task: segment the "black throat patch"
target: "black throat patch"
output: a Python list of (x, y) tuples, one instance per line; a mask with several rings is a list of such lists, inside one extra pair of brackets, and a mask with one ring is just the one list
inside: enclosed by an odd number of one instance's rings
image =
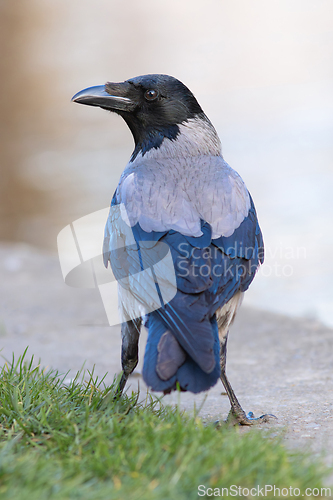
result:
[(158, 149), (161, 145), (164, 139), (166, 138), (170, 140), (176, 140), (176, 139), (180, 132), (179, 125), (168, 125), (170, 126), (164, 127), (153, 128), (149, 130), (145, 130), (141, 137), (134, 137), (135, 141), (135, 148), (130, 161), (134, 161), (134, 160), (141, 151), (143, 157), (150, 149)]

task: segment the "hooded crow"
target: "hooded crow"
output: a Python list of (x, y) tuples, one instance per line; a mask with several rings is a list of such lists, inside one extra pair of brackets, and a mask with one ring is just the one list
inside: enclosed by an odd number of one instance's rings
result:
[[(264, 245), (253, 201), (242, 179), (223, 159), (220, 141), (216, 131), (190, 90), (178, 80), (168, 75), (152, 74), (133, 78), (121, 83), (110, 83), (85, 89), (71, 99), (77, 103), (100, 107), (118, 114), (125, 120), (133, 135), (135, 146), (134, 151), (121, 177), (111, 203), (110, 215), (106, 224), (104, 246), (104, 264), (110, 263), (113, 271), (118, 280), (122, 319), (122, 362), (123, 372), (118, 391), (122, 392), (129, 376), (137, 365), (140, 329), (143, 321), (148, 329), (148, 338), (144, 358), (143, 379), (152, 390), (167, 393), (178, 388), (195, 393), (208, 390), (221, 378), (231, 404), (230, 417), (240, 424), (247, 425), (267, 420), (267, 414), (255, 419), (252, 413), (245, 414), (226, 376), (226, 351), (228, 331), (242, 300), (264, 258)], [(138, 282), (131, 278), (147, 268), (151, 269), (152, 281), (160, 299), (159, 306), (152, 307), (153, 288), (147, 283), (139, 290)], [(166, 268), (158, 278), (153, 269), (167, 251), (172, 255), (172, 273)], [(124, 299), (127, 290), (141, 306), (140, 317), (133, 313), (131, 300)], [(132, 230), (136, 244), (126, 245), (126, 230)], [(171, 274), (174, 278), (174, 291), (166, 301), (164, 290), (172, 285)]]

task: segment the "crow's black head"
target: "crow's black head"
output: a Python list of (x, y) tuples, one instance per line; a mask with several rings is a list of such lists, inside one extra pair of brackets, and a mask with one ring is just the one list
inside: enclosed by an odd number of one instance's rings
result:
[(140, 149), (143, 153), (154, 147), (158, 148), (164, 138), (175, 139), (180, 131), (178, 125), (198, 116), (205, 118), (203, 111), (192, 93), (185, 85), (178, 80), (168, 75), (152, 74), (133, 78), (121, 83), (113, 83), (109, 82), (102, 86), (88, 88), (76, 94), (71, 100), (79, 103), (103, 108), (117, 113), (122, 116), (128, 125), (133, 135), (137, 153)]

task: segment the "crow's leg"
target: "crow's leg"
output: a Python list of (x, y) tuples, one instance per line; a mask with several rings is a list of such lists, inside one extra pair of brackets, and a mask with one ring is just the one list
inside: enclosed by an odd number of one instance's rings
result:
[(121, 395), (126, 384), (127, 380), (129, 376), (133, 371), (137, 365), (138, 361), (138, 345), (139, 339), (142, 320), (141, 318), (137, 318), (139, 319), (132, 320), (122, 323), (121, 329), (122, 339), (122, 349), (121, 358), (123, 371), (122, 376), (116, 391), (116, 398)]
[(220, 342), (220, 360), (221, 374), (220, 378), (227, 394), (231, 405), (231, 408), (228, 416), (226, 422), (231, 423), (242, 425), (252, 425), (257, 423), (268, 422), (271, 417), (276, 418), (274, 415), (263, 415), (255, 419), (252, 411), (246, 415), (239, 402), (234, 392), (226, 375), (226, 360), (227, 344), (228, 332)]

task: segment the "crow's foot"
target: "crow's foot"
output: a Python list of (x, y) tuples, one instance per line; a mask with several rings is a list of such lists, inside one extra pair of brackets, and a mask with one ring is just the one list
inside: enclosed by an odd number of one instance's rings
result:
[[(255, 418), (253, 413), (251, 411), (246, 415), (241, 406), (235, 394), (225, 373), (225, 369), (221, 369), (221, 380), (222, 382), (230, 402), (231, 406), (228, 416), (225, 423), (233, 425), (240, 425), (249, 426), (261, 423), (266, 423), (272, 418), (278, 418), (275, 416), (270, 414), (266, 414), (259, 417)], [(224, 368), (224, 366), (221, 367)]]
[(117, 401), (121, 396), (122, 394), (128, 378), (128, 374), (127, 376), (123, 371), (120, 379), (116, 390), (113, 397), (113, 401)]
[(99, 408), (102, 409), (108, 408), (110, 404), (114, 403), (120, 399), (128, 377), (126, 377), (123, 372), (121, 376), (119, 374), (118, 381), (117, 379), (118, 384), (116, 390), (112, 391), (105, 396), (104, 397), (100, 403)]
[(277, 419), (276, 415), (268, 414), (264, 414), (259, 417), (255, 418), (253, 412), (249, 412), (247, 416), (243, 410), (239, 411), (237, 408), (237, 411), (231, 409), (225, 422), (229, 424), (236, 425), (240, 425), (249, 426), (264, 423), (268, 423), (272, 419)]

